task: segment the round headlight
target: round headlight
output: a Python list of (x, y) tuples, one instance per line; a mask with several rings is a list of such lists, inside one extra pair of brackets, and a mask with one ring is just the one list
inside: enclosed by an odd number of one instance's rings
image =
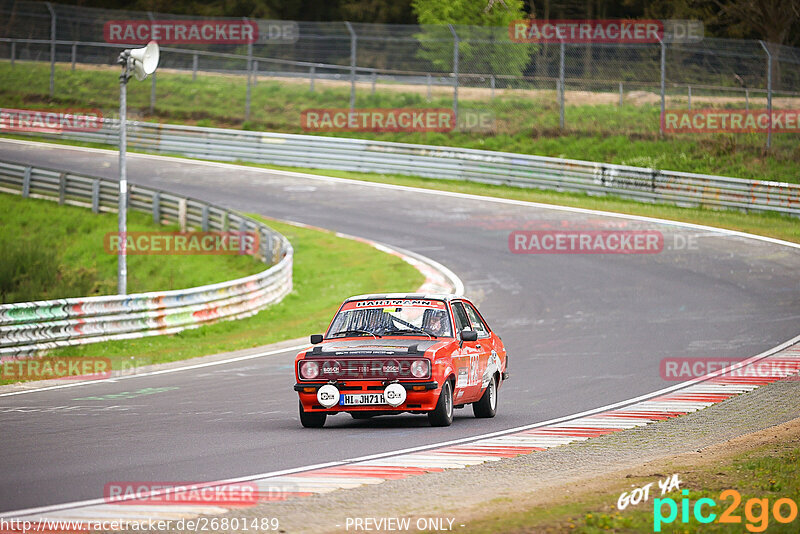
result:
[(300, 366), (300, 374), (302, 378), (311, 379), (316, 378), (319, 374), (319, 366), (317, 362), (311, 361), (304, 361)]
[(410, 369), (412, 376), (419, 378), (423, 378), (427, 376), (429, 371), (429, 364), (427, 360), (415, 360), (411, 365)]

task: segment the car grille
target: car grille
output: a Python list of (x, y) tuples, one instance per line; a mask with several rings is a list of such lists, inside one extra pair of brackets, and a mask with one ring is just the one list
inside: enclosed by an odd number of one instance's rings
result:
[(345, 380), (386, 380), (408, 378), (417, 378), (412, 375), (410, 369), (413, 359), (398, 359), (394, 360), (376, 359), (341, 359), (337, 360), (325, 360), (319, 361), (319, 379), (328, 380), (334, 379)]

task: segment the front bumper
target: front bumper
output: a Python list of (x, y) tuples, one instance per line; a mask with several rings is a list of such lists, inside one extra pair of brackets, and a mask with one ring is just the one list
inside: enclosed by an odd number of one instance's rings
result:
[(346, 412), (375, 412), (390, 413), (413, 412), (428, 412), (435, 408), (440, 392), (439, 384), (435, 380), (400, 382), (396, 382), (406, 389), (406, 399), (401, 405), (394, 407), (387, 404), (371, 405), (344, 406), (338, 404), (328, 408), (322, 407), (317, 398), (317, 390), (324, 385), (330, 384), (336, 387), (341, 394), (368, 393), (382, 392), (390, 382), (386, 381), (363, 381), (320, 382), (312, 383), (295, 383), (294, 388), (298, 393), (304, 411), (333, 413)]

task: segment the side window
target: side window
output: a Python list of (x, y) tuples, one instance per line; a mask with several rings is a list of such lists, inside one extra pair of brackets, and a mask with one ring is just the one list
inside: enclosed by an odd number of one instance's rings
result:
[(470, 328), (470, 324), (468, 319), (463, 304), (460, 302), (454, 302), (452, 305), (456, 325), (456, 329), (459, 333), (465, 328)]
[(471, 323), (474, 330), (478, 333), (478, 337), (487, 337), (489, 334), (488, 329), (472, 305), (466, 304), (466, 311)]

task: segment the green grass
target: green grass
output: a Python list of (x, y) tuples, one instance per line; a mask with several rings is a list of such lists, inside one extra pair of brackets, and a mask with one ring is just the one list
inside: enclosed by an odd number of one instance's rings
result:
[[(662, 532), (671, 533), (719, 532), (726, 533), (750, 532), (748, 524), (755, 529), (762, 525), (758, 507), (753, 508), (754, 516), (751, 520), (745, 516), (746, 503), (750, 498), (768, 500), (770, 513), (776, 500), (787, 498), (800, 505), (800, 485), (797, 478), (797, 466), (800, 459), (800, 448), (788, 441), (754, 449), (726, 461), (714, 463), (686, 475), (681, 472), (681, 466), (673, 466), (683, 481), (680, 488), (690, 490), (687, 496), (676, 490), (661, 497), (657, 483), (650, 487), (650, 500), (620, 511), (615, 506), (622, 491), (631, 491), (631, 485), (638, 487), (657, 480), (655, 476), (627, 479), (612, 492), (603, 492), (565, 504), (533, 507), (525, 510), (489, 512), (483, 517), (470, 522), (463, 531), (469, 533), (575, 532), (581, 534), (654, 532), (654, 503), (656, 498), (672, 498), (677, 504), (678, 514), (673, 523), (662, 525)], [(741, 502), (732, 514), (741, 517), (740, 524), (727, 524), (716, 521), (703, 525), (695, 519), (692, 512), (695, 502), (701, 498), (711, 498), (718, 506), (712, 510), (706, 505), (703, 509), (705, 515), (712, 511), (718, 516), (733, 503), (732, 498), (721, 499), (720, 494), (727, 489), (735, 489), (741, 494)], [(800, 524), (800, 517), (787, 524), (780, 524), (771, 515), (767, 521), (766, 532), (796, 533)], [(681, 504), (684, 496), (689, 502), (689, 522), (681, 522)], [(782, 514), (789, 515), (789, 507), (784, 504)], [(664, 516), (668, 515), (668, 504), (663, 506)], [(509, 503), (498, 500), (501, 505)]]
[(398, 257), (386, 254), (364, 243), (337, 237), (332, 233), (302, 228), (252, 215), (268, 224), (289, 239), (295, 250), (293, 278), (294, 289), (283, 301), (266, 309), (251, 317), (235, 321), (224, 321), (172, 335), (98, 343), (55, 350), (48, 354), (54, 357), (110, 357), (114, 369), (168, 362), (216, 353), (253, 347), (322, 332), (343, 300), (355, 294), (378, 292), (399, 292), (416, 290), (425, 278), (415, 269)]
[[(378, 134), (363, 132), (321, 134), (326, 135), (487, 149), (747, 178), (800, 182), (800, 145), (797, 134), (774, 134), (772, 151), (764, 153), (765, 136), (761, 134), (675, 134), (659, 138), (659, 109), (657, 105), (571, 105), (566, 108), (566, 127), (563, 131), (558, 128), (559, 112), (552, 92), (540, 91), (535, 93), (498, 95), (495, 99), (467, 97), (459, 103), (462, 110), (490, 110), (497, 119), (497, 130), (490, 134), (474, 132), (426, 133), (415, 132)], [(149, 114), (150, 83), (128, 83), (129, 116), (151, 121), (298, 133), (303, 133), (300, 124), (300, 111), (310, 108), (346, 108), (349, 104), (349, 86), (324, 87), (320, 84), (313, 94), (305, 84), (262, 80), (253, 90), (250, 121), (243, 123), (246, 89), (244, 77), (200, 74), (195, 83), (189, 74), (162, 71), (158, 75), (156, 109)], [(108, 67), (79, 68), (72, 73), (66, 65), (57, 65), (55, 99), (49, 99), (49, 65), (36, 63), (18, 63), (13, 69), (7, 61), (0, 61), (0, 106), (27, 108), (99, 108), (108, 116), (115, 116), (118, 108), (117, 68)], [(437, 93), (429, 103), (422, 87), (404, 93), (381, 84), (373, 96), (364, 85), (358, 89), (356, 107), (452, 107), (452, 95)], [(729, 107), (744, 107), (733, 102)]]
[[(0, 194), (0, 211), (3, 215), (0, 230), (0, 249), (2, 256), (0, 263), (0, 303), (115, 294), (117, 289), (117, 256), (106, 252), (103, 245), (105, 234), (117, 232), (117, 215), (113, 213), (94, 214), (87, 208), (59, 205), (52, 201), (28, 199), (8, 194)], [(185, 288), (220, 282), (257, 273), (265, 269), (264, 264), (248, 256), (144, 255), (129, 255), (128, 260), (128, 291), (132, 293)], [(179, 231), (179, 226), (158, 226), (148, 214), (130, 211), (128, 221), (128, 231)]]

